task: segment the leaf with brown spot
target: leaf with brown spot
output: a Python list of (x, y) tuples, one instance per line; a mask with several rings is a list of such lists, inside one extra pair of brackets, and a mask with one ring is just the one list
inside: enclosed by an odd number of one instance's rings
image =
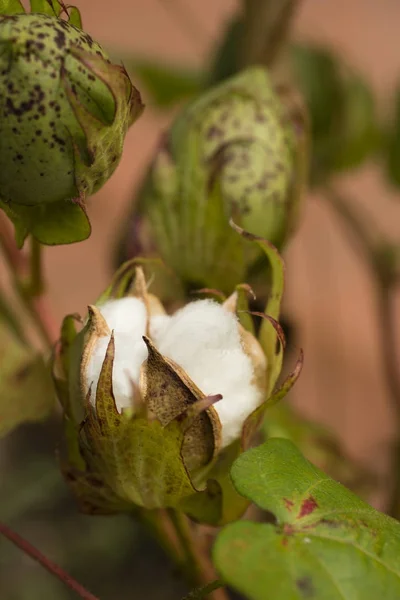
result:
[(214, 560), (223, 580), (251, 600), (375, 600), (379, 598), (394, 600), (400, 597), (400, 523), (375, 510), (343, 486), (330, 478), (306, 460), (289, 440), (274, 438), (262, 445), (242, 454), (235, 462), (231, 471), (232, 480), (238, 492), (275, 517), (275, 523), (238, 522), (228, 526), (219, 534), (214, 549)]

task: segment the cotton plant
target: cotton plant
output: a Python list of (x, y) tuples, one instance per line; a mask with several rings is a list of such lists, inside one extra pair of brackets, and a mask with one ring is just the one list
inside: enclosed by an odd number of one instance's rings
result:
[[(104, 49), (83, 30), (78, 9), (57, 0), (31, 0), (28, 14), (20, 0), (0, 0), (0, 252), (10, 271), (10, 291), (0, 281), (0, 436), (22, 424), (55, 416), (42, 431), (53, 431), (57, 418), (62, 420), (64, 435), (58, 449), (59, 466), (82, 512), (92, 515), (124, 513), (145, 524), (195, 590), (186, 597), (227, 600), (232, 589), (251, 600), (350, 599), (400, 598), (400, 526), (398, 521), (377, 511), (303, 457), (296, 445), (317, 463), (320, 456), (337, 458), (337, 448), (316, 428), (294, 418), (288, 404), (277, 420), (270, 408), (285, 396), (299, 376), (303, 360), (302, 351), (291, 374), (281, 377), (286, 338), (279, 323), (284, 283), (284, 266), (280, 253), (297, 226), (308, 166), (308, 118), (288, 86), (277, 85), (273, 70), (262, 64), (245, 67), (240, 38), (229, 37), (229, 72), (243, 70), (200, 94), (180, 111), (158, 146), (142, 187), (124, 251), (136, 256), (118, 269), (109, 286), (83, 318), (75, 314), (64, 317), (61, 330), (52, 321), (41, 265), (41, 244), (70, 243), (85, 239), (91, 232), (86, 210), (87, 198), (104, 184), (118, 164), (127, 130), (144, 109), (139, 94), (122, 66), (111, 62)], [(333, 200), (360, 239), (376, 275), (380, 306), (389, 305), (389, 293), (398, 279), (397, 247), (371, 237), (363, 223), (330, 187)], [(283, 45), (294, 0), (277, 3), (246, 0), (234, 36), (261, 31), (262, 43)], [(9, 526), (0, 521), (0, 533), (82, 598), (98, 599)], [(347, 163), (363, 136), (357, 119), (348, 127), (350, 136), (339, 135), (334, 145)], [(394, 487), (387, 513), (399, 517), (398, 460), (393, 461)], [(369, 104), (361, 86), (355, 84), (349, 114)], [(326, 77), (311, 77), (312, 96), (325, 97)], [(126, 559), (123, 548), (106, 534), (104, 549)], [(36, 497), (25, 471), (20, 475), (23, 499)], [(85, 560), (96, 560), (96, 584), (98, 554), (84, 544)], [(389, 350), (389, 378), (394, 397), (397, 389)], [(383, 310), (385, 332), (392, 320)], [(317, 60), (321, 75), (329, 62)], [(62, 407), (54, 414), (55, 395)], [(29, 237), (30, 247), (19, 250)], [(349, 475), (341, 468), (340, 480)]]
[(249, 504), (235, 492), (229, 477), (229, 469), (234, 459), (254, 441), (254, 435), (268, 405), (284, 394), (298, 376), (301, 363), (278, 392), (273, 393), (282, 363), (284, 337), (277, 321), (283, 284), (282, 262), (276, 250), (269, 244), (236, 228), (236, 235), (248, 237), (266, 253), (273, 265), (275, 293), (266, 310), (258, 338), (254, 332), (252, 318), (247, 307), (248, 286), (239, 284), (231, 295), (222, 301), (211, 298), (192, 301), (168, 315), (158, 298), (152, 294), (139, 259), (122, 266), (108, 290), (95, 305), (90, 306), (82, 330), (77, 334), (72, 316), (66, 318), (54, 366), (54, 376), (64, 412), (68, 444), (68, 459), (63, 466), (64, 473), (85, 512), (102, 513), (148, 509), (170, 508), (182, 511), (198, 521), (216, 525), (238, 518)]

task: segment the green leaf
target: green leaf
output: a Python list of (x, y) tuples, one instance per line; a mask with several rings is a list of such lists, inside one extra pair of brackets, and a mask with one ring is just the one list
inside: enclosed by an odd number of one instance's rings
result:
[(354, 169), (363, 163), (378, 147), (379, 135), (375, 111), (375, 100), (371, 87), (356, 73), (349, 70), (343, 82), (344, 94), (343, 119), (340, 132), (337, 133), (337, 149), (333, 161), (334, 170)]
[(335, 171), (354, 169), (362, 164), (371, 154), (377, 150), (380, 138), (376, 116), (374, 95), (370, 86), (358, 72), (348, 66), (333, 52), (326, 48), (314, 46), (296, 45), (292, 47), (292, 65), (298, 85), (304, 96), (310, 115), (313, 144), (313, 174), (316, 182)]
[(347, 456), (342, 447), (337, 436), (324, 426), (305, 417), (287, 403), (282, 402), (268, 409), (263, 425), (263, 430), (266, 439), (274, 437), (286, 438), (293, 442), (310, 461), (326, 472), (332, 477), (350, 488), (358, 494), (363, 495), (370, 489), (376, 478), (370, 471)]
[(137, 76), (149, 94), (152, 104), (159, 108), (166, 109), (180, 102), (198, 94), (202, 91), (204, 76), (203, 72), (192, 69), (174, 65), (158, 63), (154, 61), (143, 59), (127, 58), (123, 63), (130, 74)]
[(317, 183), (332, 171), (332, 156), (336, 150), (337, 136), (341, 126), (344, 108), (344, 95), (340, 72), (340, 64), (334, 53), (327, 48), (312, 45), (296, 44), (292, 46), (291, 58), (295, 81), (304, 97), (310, 119), (312, 142), (312, 164), (311, 177), (312, 183)]
[(49, 370), (41, 356), (24, 346), (12, 333), (4, 323), (0, 321), (0, 436), (3, 436), (22, 423), (29, 421), (39, 421), (48, 416), (54, 406), (54, 390)]
[(379, 598), (394, 600), (400, 597), (400, 523), (375, 510), (341, 485), (331, 479), (305, 459), (290, 441), (276, 438), (241, 455), (232, 468), (232, 478), (238, 492), (273, 514), (277, 522), (265, 524), (246, 522), (238, 522), (228, 526), (218, 536), (214, 551), (215, 563), (224, 580), (252, 600), (306, 600), (375, 600)]
[(81, 16), (80, 11), (77, 7), (73, 6), (69, 6), (68, 9), (69, 19), (68, 17), (68, 22), (76, 27), (80, 29), (82, 29), (82, 20)]
[(277, 322), (279, 318), (284, 288), (284, 281), (285, 271), (283, 260), (276, 248), (269, 242), (244, 230), (236, 225), (231, 221), (231, 227), (245, 239), (255, 243), (261, 248), (267, 257), (270, 268), (271, 278), (269, 295), (265, 312), (266, 317), (262, 322), (259, 335), (259, 340), (262, 347), (267, 358), (268, 369), (267, 376), (268, 385), (267, 392), (267, 397), (272, 392), (274, 388), (282, 368), (283, 354), (285, 339), (283, 332)]
[(42, 243), (48, 245), (67, 244), (82, 241), (88, 238), (91, 232), (91, 226), (83, 205), (73, 201), (68, 201), (30, 206), (17, 205), (13, 203), (12, 205), (0, 201), (0, 208), (2, 208), (13, 222), (15, 229), (16, 241), (20, 248), (29, 232)]
[(23, 6), (20, 0), (0, 0), (0, 15), (9, 15), (25, 13)]
[(335, 126), (341, 115), (343, 98), (339, 67), (339, 63), (335, 55), (330, 49), (314, 45), (296, 44), (291, 47), (291, 55), (292, 65), (296, 81), (305, 99), (310, 115), (313, 139), (318, 142), (331, 135), (335, 130)]
[(62, 6), (58, 0), (30, 0), (31, 12), (34, 13), (38, 13), (45, 14), (51, 16), (57, 17), (61, 14)]

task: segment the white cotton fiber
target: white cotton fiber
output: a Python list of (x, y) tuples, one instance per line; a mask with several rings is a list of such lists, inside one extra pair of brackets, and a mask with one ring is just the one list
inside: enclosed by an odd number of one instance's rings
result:
[(163, 321), (151, 323), (151, 330), (154, 343), (161, 353), (173, 360), (183, 368), (205, 395), (223, 394), (223, 399), (214, 405), (222, 425), (222, 442), (223, 448), (239, 437), (244, 420), (262, 402), (262, 395), (252, 383), (253, 371), (251, 361), (242, 348), (236, 317), (218, 304), (210, 300), (202, 300), (189, 304), (169, 318), (162, 317)]
[[(145, 304), (137, 298), (128, 297), (122, 299), (108, 301), (99, 308), (111, 331), (114, 331), (115, 351), (115, 356), (113, 368), (113, 388), (116, 404), (119, 411), (123, 408), (132, 406), (132, 381), (138, 384), (141, 365), (147, 357), (147, 348), (142, 338), (146, 333), (147, 314)], [(104, 336), (97, 341), (86, 371), (86, 381), (88, 388), (92, 384), (91, 402), (95, 404), (97, 385), (108, 344), (111, 336)]]
[(156, 315), (151, 318), (150, 323), (150, 336), (153, 341), (162, 337), (164, 331), (170, 321), (171, 317), (166, 315)]
[[(222, 425), (222, 442), (223, 448), (239, 437), (244, 420), (262, 401), (261, 394), (253, 383), (253, 368), (250, 358), (245, 354), (241, 342), (236, 317), (214, 301), (202, 300), (187, 305), (172, 316), (157, 315), (150, 319), (150, 335), (158, 350), (181, 366), (205, 395), (221, 394), (224, 398), (214, 405)], [(147, 348), (141, 337), (146, 334), (147, 317), (145, 304), (137, 298), (126, 298), (107, 302), (99, 308), (110, 329), (114, 331), (115, 347), (115, 356), (113, 372), (113, 389), (118, 410), (132, 405), (132, 381), (138, 385), (141, 365), (147, 357)], [(86, 382), (88, 387), (92, 385), (91, 401), (94, 405), (98, 381), (110, 336), (104, 336), (97, 341), (86, 371)]]

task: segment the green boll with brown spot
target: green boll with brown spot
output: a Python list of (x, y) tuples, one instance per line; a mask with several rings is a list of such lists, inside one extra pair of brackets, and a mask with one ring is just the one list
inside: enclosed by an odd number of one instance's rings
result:
[(90, 233), (90, 225), (85, 212), (84, 202), (87, 197), (100, 189), (113, 173), (120, 159), (127, 130), (143, 109), (139, 93), (133, 86), (125, 70), (120, 66), (112, 64), (103, 49), (87, 34), (67, 21), (47, 14), (0, 15), (0, 87), (3, 92), (0, 97), (0, 205), (13, 220), (20, 244), (30, 232), (43, 243), (66, 243), (86, 238)]
[(253, 67), (242, 72), (207, 92), (188, 106), (177, 118), (163, 140), (139, 194), (130, 231), (125, 236), (124, 257), (158, 252), (189, 287), (212, 287), (227, 291), (241, 279), (250, 278), (246, 275), (260, 257), (255, 250), (238, 241), (228, 224), (230, 218), (249, 232), (267, 239), (281, 249), (297, 223), (299, 204), (307, 174), (306, 124), (303, 108), (289, 91), (275, 89), (266, 70), (261, 67)]

